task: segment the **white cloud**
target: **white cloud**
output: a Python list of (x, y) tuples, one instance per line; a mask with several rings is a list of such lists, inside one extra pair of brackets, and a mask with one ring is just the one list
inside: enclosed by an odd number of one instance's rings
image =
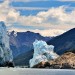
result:
[(10, 1), (19, 2), (32, 2), (35, 1), (33, 2), (38, 1), (50, 1), (48, 0), (12, 0)]
[[(52, 0), (12, 0), (10, 1), (17, 2), (31, 2), (42, 1), (42, 2), (46, 1), (50, 1)], [(57, 1), (66, 2), (75, 2), (75, 0), (54, 0), (52, 1)]]
[(75, 16), (75, 10), (74, 10), (70, 13), (66, 12), (66, 8), (67, 9), (65, 6), (61, 6), (57, 8), (52, 8), (50, 9), (46, 12), (41, 12), (37, 14), (39, 17), (43, 18), (43, 22), (47, 22), (52, 24), (55, 25), (73, 25), (74, 24), (75, 26), (75, 18), (74, 20)]
[(14, 30), (12, 29), (14, 29), (15, 32), (23, 32), (30, 31), (35, 33), (39, 33), (43, 36), (49, 37), (50, 35), (50, 37), (57, 36), (64, 33), (66, 31), (59, 29), (49, 29), (45, 30), (47, 29), (43, 30), (37, 30), (39, 29), (31, 30), (22, 29), (18, 28), (12, 28), (8, 31), (10, 32)]
[[(72, 12), (66, 12), (66, 8), (67, 9), (70, 7), (62, 6), (55, 8), (51, 8), (47, 11), (44, 11), (40, 12), (36, 15), (32, 16), (33, 15), (25, 16), (21, 16), (20, 13), (13, 8), (12, 9), (9, 5), (9, 1), (5, 1), (4, 3), (0, 4), (0, 21), (4, 21), (9, 28), (9, 25), (11, 30), (13, 27), (13, 30), (19, 31), (17, 30), (22, 31), (28, 30), (24, 27), (24, 29), (19, 27), (19, 25), (21, 26), (30, 26), (35, 27), (35, 31), (34, 29), (33, 31), (31, 27), (30, 29), (31, 31), (38, 32), (42, 35), (49, 36), (50, 35), (54, 35), (54, 37), (57, 33), (57, 35), (60, 33), (56, 32), (59, 30), (56, 29), (67, 30), (71, 28), (75, 27), (75, 12), (74, 8)], [(40, 29), (40, 26), (43, 30), (44, 27), (44, 30), (40, 31), (42, 30), (36, 30), (36, 29)], [(18, 27), (15, 26), (17, 25), (13, 23), (17, 23), (20, 24), (16, 26)], [(58, 32), (62, 33), (62, 31), (60, 31)], [(47, 33), (49, 32), (52, 34)]]
[(17, 21), (19, 16), (20, 16), (19, 11), (18, 13), (15, 9), (11, 8), (10, 9), (9, 2), (8, 0), (6, 1), (5, 2), (0, 4), (0, 21), (5, 21), (3, 22), (7, 23), (7, 26), (12, 25), (12, 23), (16, 22)]
[(74, 3), (75, 0), (56, 0), (59, 1), (67, 1), (70, 2), (68, 1), (72, 2), (73, 1)]
[[(75, 16), (75, 10), (73, 10), (73, 11), (68, 13), (67, 11), (66, 13), (66, 9), (69, 7), (61, 6), (57, 8), (52, 8), (47, 11), (40, 12), (35, 16), (22, 16), (24, 17), (20, 16), (22, 17), (18, 20), (21, 22), (25, 25), (30, 25), (35, 26), (33, 25), (38, 26), (40, 26), (45, 27), (43, 26), (47, 27), (50, 27), (56, 25), (60, 25), (61, 26), (62, 24), (64, 28), (65, 25), (71, 26), (75, 26), (75, 18), (74, 20)], [(58, 27), (58, 26), (57, 26), (57, 27)]]
[(50, 8), (38, 7), (13, 7), (14, 9), (19, 10), (48, 10)]

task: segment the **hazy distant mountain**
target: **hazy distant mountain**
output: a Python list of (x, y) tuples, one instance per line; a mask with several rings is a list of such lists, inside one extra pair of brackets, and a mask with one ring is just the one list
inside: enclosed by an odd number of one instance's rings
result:
[(9, 33), (10, 41), (10, 46), (13, 52), (13, 55), (14, 57), (18, 55), (26, 52), (33, 49), (33, 44), (32, 46), (33, 43), (36, 39), (41, 40), (48, 41), (52, 38), (48, 37), (44, 37), (42, 36), (38, 33), (30, 32), (31, 31), (23, 32), (19, 32), (11, 31), (13, 32)]
[[(59, 36), (55, 37), (46, 43), (48, 43), (50, 45), (51, 44), (55, 46), (55, 47), (54, 51), (59, 54), (62, 54), (67, 51), (71, 50), (71, 51), (75, 49), (75, 28), (73, 29), (72, 29)], [(14, 60), (17, 66), (18, 65), (28, 65), (30, 59), (32, 58), (33, 54), (33, 50), (29, 51), (27, 53), (23, 53), (22, 55), (17, 56)]]

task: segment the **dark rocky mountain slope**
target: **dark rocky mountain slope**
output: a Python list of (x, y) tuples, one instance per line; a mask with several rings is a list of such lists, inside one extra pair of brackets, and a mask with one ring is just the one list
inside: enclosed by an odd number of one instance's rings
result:
[(51, 38), (49, 37), (44, 37), (39, 34), (40, 33), (29, 32), (31, 31), (23, 32), (17, 32), (13, 31), (9, 34), (10, 40), (10, 47), (13, 53), (14, 58), (15, 57), (21, 54), (29, 51), (33, 49), (33, 43), (36, 39), (39, 40), (49, 41)]
[[(59, 36), (55, 37), (47, 42), (49, 45), (54, 45), (55, 46), (54, 50), (57, 54), (61, 55), (65, 53), (66, 52), (75, 52), (75, 28), (72, 29)], [(30, 65), (28, 64), (30, 59), (33, 57), (33, 50), (29, 51), (27, 53), (23, 53), (22, 55), (17, 56), (14, 60), (17, 65)], [(21, 64), (21, 61), (23, 61), (23, 64)], [(19, 60), (20, 59), (22, 60)], [(18, 62), (19, 62), (19, 63), (18, 64)]]
[(75, 28), (72, 29), (61, 35), (56, 37), (46, 43), (50, 44), (49, 45), (51, 44), (55, 46), (55, 47), (54, 51), (58, 54), (60, 55), (63, 54), (63, 53), (69, 51), (67, 50), (72, 50), (70, 51), (75, 50)]

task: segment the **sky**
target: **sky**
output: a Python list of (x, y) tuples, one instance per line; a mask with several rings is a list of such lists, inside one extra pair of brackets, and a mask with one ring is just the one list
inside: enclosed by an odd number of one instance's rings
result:
[(64, 33), (64, 32), (69, 30), (73, 28), (75, 28), (75, 0), (0, 0), (0, 21), (4, 21), (6, 25), (8, 30), (10, 31), (14, 30), (18, 32), (33, 31), (31, 32), (39, 33), (44, 36), (54, 36)]

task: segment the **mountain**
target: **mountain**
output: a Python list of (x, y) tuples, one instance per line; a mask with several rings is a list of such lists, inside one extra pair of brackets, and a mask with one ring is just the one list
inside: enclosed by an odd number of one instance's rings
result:
[(23, 53), (19, 55), (15, 58), (14, 57), (14, 62), (16, 66), (29, 66), (29, 61), (32, 57), (33, 59), (33, 50), (30, 50), (30, 51)]
[(19, 32), (11, 31), (13, 32), (9, 33), (10, 41), (10, 47), (13, 53), (14, 58), (15, 57), (21, 54), (31, 50), (33, 49), (33, 43), (36, 39), (39, 40), (49, 41), (51, 38), (49, 37), (44, 37), (39, 34), (40, 33), (29, 32), (31, 31), (23, 32)]
[(67, 50), (74, 50), (75, 48), (75, 28), (74, 28), (70, 30), (65, 33), (64, 33), (61, 35), (53, 38), (52, 40), (48, 41), (49, 46), (51, 44), (55, 46), (55, 47), (54, 51), (58, 54), (60, 55), (64, 53), (65, 52), (67, 52)]
[[(66, 32), (59, 36), (55, 37), (47, 42), (49, 45), (54, 45), (55, 46), (54, 50), (57, 54), (61, 55), (66, 52), (68, 51), (75, 52), (75, 28), (72, 29)], [(34, 52), (33, 48), (32, 51), (28, 51), (27, 53), (22, 53), (24, 54), (20, 55), (14, 59), (14, 60), (17, 66), (18, 65), (29, 65), (29, 61), (33, 56), (33, 50)], [(21, 62), (22, 60), (23, 62), (23, 64), (21, 64)], [(20, 60), (18, 59), (21, 59), (21, 61)]]

